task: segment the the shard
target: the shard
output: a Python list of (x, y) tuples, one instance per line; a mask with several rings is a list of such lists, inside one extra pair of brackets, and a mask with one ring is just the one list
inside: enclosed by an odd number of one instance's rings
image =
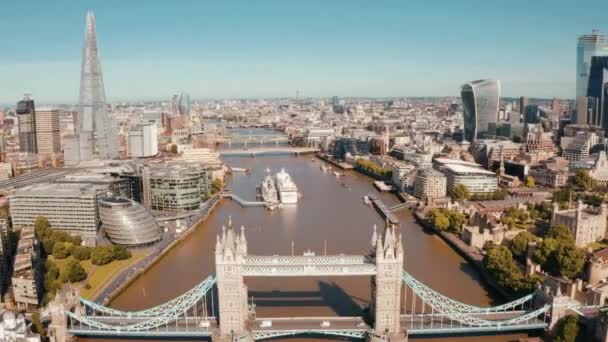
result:
[(86, 23), (81, 71), (79, 106), (79, 129), (77, 141), (79, 154), (78, 161), (84, 161), (94, 159), (113, 159), (118, 157), (117, 139), (113, 125), (106, 109), (106, 100), (102, 73), (97, 44), (95, 25), (95, 18), (93, 12), (87, 12)]

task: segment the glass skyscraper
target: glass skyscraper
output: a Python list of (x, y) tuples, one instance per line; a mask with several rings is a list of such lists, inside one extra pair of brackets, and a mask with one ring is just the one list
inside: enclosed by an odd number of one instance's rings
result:
[(178, 104), (178, 111), (181, 116), (189, 117), (190, 113), (190, 99), (189, 94), (185, 93), (186, 92), (181, 92), (179, 96), (177, 104)]
[(603, 34), (596, 30), (593, 30), (591, 34), (582, 35), (578, 37), (577, 52), (577, 62), (576, 93), (576, 97), (585, 96), (587, 95), (587, 89), (592, 56), (608, 55), (608, 45)]
[(589, 104), (589, 125), (600, 127), (606, 129), (608, 128), (608, 56), (595, 56), (591, 58), (591, 63), (587, 93)]
[(477, 80), (464, 84), (461, 88), (461, 95), (463, 104), (464, 120), (464, 139), (470, 142), (474, 141), (485, 133), (488, 133), (489, 123), (498, 123), (498, 116), (500, 92), (500, 81), (496, 80)]

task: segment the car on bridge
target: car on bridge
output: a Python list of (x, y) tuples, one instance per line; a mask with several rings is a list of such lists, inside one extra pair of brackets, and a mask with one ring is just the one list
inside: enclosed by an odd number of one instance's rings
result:
[(259, 322), (259, 327), (262, 328), (268, 328), (272, 327), (272, 321), (268, 320), (265, 320), (260, 323)]
[(331, 325), (332, 324), (328, 321), (324, 321), (322, 322), (321, 322), (320, 326), (326, 328), (326, 327), (330, 327)]

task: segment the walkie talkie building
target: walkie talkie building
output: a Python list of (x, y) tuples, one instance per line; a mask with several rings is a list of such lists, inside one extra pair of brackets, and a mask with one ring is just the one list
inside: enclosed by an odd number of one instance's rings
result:
[(488, 127), (490, 123), (496, 123), (498, 120), (498, 116), (500, 92), (500, 81), (496, 80), (477, 80), (464, 84), (461, 88), (461, 95), (463, 104), (464, 124), (464, 136), (465, 140), (472, 142), (484, 134), (488, 132)]

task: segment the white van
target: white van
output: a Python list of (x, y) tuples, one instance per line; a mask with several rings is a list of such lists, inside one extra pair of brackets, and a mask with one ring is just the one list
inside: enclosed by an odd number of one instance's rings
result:
[(260, 329), (261, 328), (268, 328), (272, 327), (272, 321), (268, 320), (265, 320), (263, 321), (259, 324)]

